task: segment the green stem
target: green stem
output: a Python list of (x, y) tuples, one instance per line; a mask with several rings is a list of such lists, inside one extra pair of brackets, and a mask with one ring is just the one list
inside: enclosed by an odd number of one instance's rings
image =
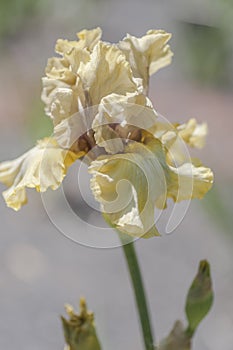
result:
[(145, 350), (154, 350), (153, 338), (148, 309), (146, 298), (144, 290), (142, 278), (134, 246), (133, 242), (124, 245), (124, 239), (120, 236), (124, 253), (127, 263), (134, 291), (136, 304), (137, 304), (138, 312), (141, 324), (142, 331), (144, 340)]

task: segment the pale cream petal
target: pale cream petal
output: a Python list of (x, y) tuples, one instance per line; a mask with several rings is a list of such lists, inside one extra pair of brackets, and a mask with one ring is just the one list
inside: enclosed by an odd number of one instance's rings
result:
[(58, 125), (61, 121), (68, 118), (73, 114), (77, 112), (78, 108), (77, 96), (75, 94), (72, 88), (58, 88), (54, 94), (54, 97), (52, 102), (51, 103), (51, 109), (50, 114), (53, 121), (54, 126)]
[(93, 50), (90, 61), (85, 64), (81, 62), (78, 72), (83, 84), (83, 88), (88, 96), (89, 102), (89, 106), (99, 104), (102, 98), (112, 93), (126, 95), (127, 92), (135, 92), (138, 87), (137, 83), (133, 79), (132, 73), (129, 64), (120, 50), (115, 46), (101, 42), (98, 43)]
[[(42, 94), (42, 100), (45, 104), (45, 108), (46, 114), (52, 118), (55, 126), (69, 117), (85, 108), (99, 104), (101, 99), (105, 96), (114, 92), (124, 94), (140, 89), (140, 81), (134, 81), (129, 64), (120, 50), (115, 46), (98, 42), (95, 46), (91, 54), (85, 49), (80, 49), (71, 42), (66, 41), (61, 44), (62, 48), (58, 51), (63, 54), (63, 58), (54, 58), (49, 60), (46, 70), (47, 77), (42, 78), (43, 87)], [(95, 32), (85, 33), (80, 34), (82, 38), (86, 33), (88, 38), (85, 40), (90, 41), (89, 35), (97, 38), (99, 31)]]
[(129, 144), (126, 148), (124, 154), (118, 154), (110, 156), (103, 156), (93, 162), (89, 168), (89, 172), (93, 175), (91, 182), (91, 188), (97, 201), (99, 201), (105, 218), (115, 227), (120, 231), (129, 235), (148, 238), (159, 234), (154, 223), (154, 207), (157, 200), (163, 196), (166, 201), (166, 187), (167, 180), (166, 167), (164, 162), (161, 143), (154, 139), (150, 143), (144, 144), (134, 142)]
[(48, 59), (47, 65), (45, 69), (46, 76), (49, 78), (53, 79), (57, 79), (69, 85), (71, 85), (75, 84), (76, 80), (76, 76), (74, 72), (68, 67), (70, 67), (70, 63), (67, 59), (61, 58), (53, 57)]
[(86, 63), (90, 58), (90, 53), (86, 50), (82, 50), (74, 48), (69, 51), (63, 53), (63, 57), (60, 58), (56, 57), (49, 58), (45, 71), (47, 77), (53, 79), (57, 79), (66, 83), (73, 86), (76, 82), (77, 76), (77, 71), (81, 62)]
[(173, 198), (174, 201), (179, 202), (183, 200), (187, 200), (196, 198), (199, 199), (203, 198), (206, 193), (211, 189), (213, 182), (213, 173), (210, 169), (202, 166), (199, 161), (199, 166), (191, 163), (186, 163), (181, 166), (177, 168), (170, 166), (171, 173), (168, 187), (168, 191), (167, 196)]
[(134, 77), (143, 79), (143, 85), (146, 91), (148, 87), (148, 83), (149, 75), (153, 74), (161, 68), (166, 66), (166, 65), (170, 64), (172, 56), (173, 55), (168, 44), (167, 43), (172, 35), (162, 30), (149, 30), (146, 35), (140, 38), (135, 37), (128, 34), (119, 44), (119, 48), (123, 51), (127, 58), (130, 63)]
[(92, 51), (94, 47), (99, 41), (100, 40), (102, 35), (102, 31), (101, 28), (97, 27), (97, 28), (91, 30), (87, 30), (85, 29), (76, 34), (78, 35), (80, 45), (82, 45), (82, 48), (86, 48), (90, 51)]
[(104, 147), (107, 152), (112, 154), (122, 152), (124, 148), (124, 144), (128, 139), (132, 139), (136, 141), (140, 141), (140, 129), (148, 130), (156, 122), (157, 116), (150, 100), (145, 95), (137, 93), (133, 93), (131, 94), (127, 94), (127, 96), (112, 94), (102, 99), (98, 109), (98, 114), (95, 116), (92, 127), (95, 132), (95, 139), (98, 146)]
[(0, 163), (0, 182), (7, 186), (7, 187), (11, 186), (14, 182), (14, 180), (16, 177), (18, 173), (22, 163), (24, 161), (28, 154), (28, 152), (13, 161), (5, 161)]
[(81, 84), (80, 79), (77, 79), (76, 85), (72, 87), (68, 86), (69, 85), (63, 86), (57, 85), (52, 92), (48, 91), (48, 96), (44, 96), (44, 101), (47, 100), (47, 108), (46, 112), (51, 118), (55, 127), (63, 121), (67, 119), (72, 118), (72, 116), (85, 108), (86, 99)]
[(43, 103), (44, 101), (45, 107), (45, 112), (47, 116), (51, 117), (51, 104), (53, 103), (56, 92), (58, 88), (68, 88), (71, 86), (57, 79), (53, 79), (45, 77), (43, 77), (42, 80), (43, 90), (42, 88), (41, 99)]
[[(80, 85), (80, 80), (77, 74), (77, 72), (81, 62), (86, 63), (90, 60), (90, 53), (87, 48), (84, 47), (86, 40), (83, 39), (79, 41), (69, 41), (61, 39), (57, 41), (56, 49), (58, 53), (62, 55), (62, 57), (53, 57), (49, 59), (45, 70), (46, 76), (42, 78), (42, 83), (43, 87), (41, 96), (42, 100), (45, 104), (45, 111), (48, 116), (51, 116), (51, 105), (54, 101), (54, 96), (57, 92), (57, 88), (70, 88), (76, 90), (78, 85)], [(97, 34), (99, 31), (97, 28), (97, 32), (94, 29), (93, 37), (94, 42), (97, 38)], [(87, 42), (91, 45), (91, 39), (90, 35), (86, 35), (88, 36)]]
[[(42, 77), (42, 83), (43, 87), (41, 97), (42, 100), (45, 104), (45, 113), (53, 119), (57, 118), (63, 120), (63, 114), (54, 118), (51, 111), (52, 105), (55, 101), (62, 99), (62, 104), (69, 102), (65, 102), (66, 97), (70, 98), (70, 94), (77, 95), (75, 99), (83, 99), (83, 90), (81, 86), (79, 77), (77, 75), (77, 71), (81, 61), (82, 62), (86, 63), (89, 59), (90, 54), (86, 55), (83, 51), (75, 49), (64, 55), (67, 58), (52, 58), (48, 60), (48, 64), (46, 68), (46, 77)], [(73, 113), (78, 111), (78, 104), (76, 103), (75, 111), (72, 111)], [(62, 96), (62, 91), (64, 92), (64, 96)], [(68, 90), (71, 92), (68, 94)]]
[(37, 191), (43, 192), (50, 188), (54, 190), (58, 188), (63, 180), (69, 167), (78, 157), (75, 153), (59, 148), (59, 147), (55, 139), (47, 138), (38, 142), (36, 146), (20, 157), (11, 161), (0, 163), (0, 181), (11, 187), (2, 193), (8, 206), (18, 211), (27, 201), (26, 188), (36, 188)]
[(50, 117), (52, 118), (54, 126), (56, 126), (64, 120), (70, 118), (81, 109), (85, 108), (85, 97), (79, 78), (75, 87), (59, 87), (54, 91), (50, 101)]
[(70, 51), (64, 54), (64, 56), (67, 60), (69, 63), (69, 69), (77, 78), (77, 72), (81, 62), (84, 63), (88, 62), (90, 59), (90, 52), (85, 49), (75, 49), (75, 48)]
[[(149, 53), (149, 74), (150, 76), (155, 73), (160, 69), (170, 64), (172, 59), (173, 54), (171, 50), (170, 51), (170, 46), (166, 44), (171, 38), (171, 34), (166, 32), (162, 30), (149, 30), (146, 35), (152, 36), (152, 37), (149, 42), (147, 53)], [(152, 46), (151, 48), (151, 44), (152, 42)]]
[(74, 48), (76, 48), (80, 50), (87, 49), (88, 51), (92, 51), (94, 47), (98, 42), (101, 39), (102, 33), (101, 29), (98, 27), (96, 28), (91, 30), (87, 30), (85, 29), (77, 33), (78, 41), (71, 41), (60, 39), (58, 39), (56, 44), (55, 51), (60, 54), (62, 54), (66, 52), (68, 52)]

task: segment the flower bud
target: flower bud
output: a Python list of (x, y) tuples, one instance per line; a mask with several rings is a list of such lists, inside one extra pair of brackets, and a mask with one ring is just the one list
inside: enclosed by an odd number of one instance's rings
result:
[(84, 298), (80, 298), (80, 314), (76, 314), (73, 309), (72, 306), (68, 305), (64, 306), (69, 317), (69, 321), (63, 317), (61, 317), (63, 325), (63, 329), (65, 338), (67, 344), (64, 350), (101, 350), (101, 349), (96, 333), (94, 322), (94, 314), (87, 310), (86, 302)]

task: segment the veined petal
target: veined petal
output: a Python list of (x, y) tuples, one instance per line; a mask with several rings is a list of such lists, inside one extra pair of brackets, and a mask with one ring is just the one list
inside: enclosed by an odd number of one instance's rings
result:
[(37, 191), (44, 192), (49, 188), (54, 190), (58, 188), (63, 180), (69, 167), (80, 155), (76, 155), (75, 153), (59, 148), (59, 147), (55, 139), (51, 138), (46, 138), (38, 142), (36, 146), (17, 159), (10, 161), (4, 162), (0, 164), (0, 182), (2, 182), (10, 188), (2, 193), (8, 206), (18, 211), (27, 201), (26, 188), (36, 188)]
[(143, 144), (135, 142), (130, 143), (126, 148), (124, 154), (118, 154), (110, 156), (103, 156), (92, 162), (89, 171), (93, 176), (91, 182), (91, 188), (96, 199), (101, 204), (101, 208), (108, 221), (121, 232), (134, 236), (142, 237), (146, 238), (159, 235), (154, 223), (154, 210), (155, 202), (163, 196), (166, 201), (166, 189), (167, 175), (164, 167), (164, 163), (161, 143), (157, 140), (153, 139), (149, 144)]
[(135, 37), (128, 34), (119, 44), (119, 48), (123, 51), (127, 58), (130, 63), (134, 76), (143, 80), (143, 85), (146, 90), (148, 86), (148, 81), (149, 75), (153, 74), (166, 65), (170, 64), (172, 56), (173, 55), (168, 44), (167, 43), (172, 35), (162, 30), (149, 30), (146, 35), (140, 38)]
[(124, 148), (124, 142), (128, 139), (132, 139), (136, 141), (140, 141), (140, 129), (148, 130), (156, 122), (157, 116), (150, 100), (145, 95), (138, 93), (131, 93), (126, 96), (114, 94), (108, 95), (102, 99), (98, 109), (98, 113), (95, 117), (93, 122), (92, 127), (95, 132), (95, 139), (98, 146), (104, 147), (107, 152), (112, 154), (122, 152)]
[(138, 87), (137, 83), (133, 79), (132, 70), (131, 72), (130, 66), (122, 52), (115, 46), (101, 42), (98, 42), (96, 46), (95, 46), (91, 55), (90, 61), (85, 64), (81, 62), (78, 72), (83, 84), (83, 89), (89, 96), (89, 105), (95, 105), (99, 104), (102, 98), (112, 93), (126, 95), (127, 92), (135, 92)]
[(194, 163), (185, 163), (177, 168), (170, 166), (170, 170), (171, 170), (167, 196), (173, 198), (174, 202), (179, 202), (183, 200), (187, 200), (196, 198), (199, 199), (203, 198), (206, 193), (211, 189), (213, 182), (213, 172), (208, 168), (202, 166), (200, 162), (196, 166), (194, 161)]

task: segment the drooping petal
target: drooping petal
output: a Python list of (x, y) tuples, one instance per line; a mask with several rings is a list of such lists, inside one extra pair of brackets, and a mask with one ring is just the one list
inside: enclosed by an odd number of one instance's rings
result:
[(208, 130), (206, 123), (198, 124), (195, 118), (191, 118), (187, 123), (179, 124), (172, 124), (168, 122), (157, 122), (151, 127), (149, 131), (157, 138), (159, 138), (164, 145), (169, 147), (173, 142), (174, 144), (175, 139), (179, 138), (183, 140), (189, 146), (197, 148), (201, 148), (205, 145), (205, 141)]
[(144, 95), (137, 93), (128, 94), (127, 96), (112, 94), (102, 99), (98, 109), (98, 113), (95, 117), (93, 122), (92, 127), (95, 132), (95, 139), (98, 146), (104, 147), (107, 152), (112, 154), (122, 152), (124, 148), (124, 142), (128, 139), (132, 139), (136, 141), (140, 141), (139, 134), (140, 136), (140, 129), (148, 130), (156, 122), (157, 116), (150, 100)]
[(177, 130), (179, 134), (179, 135), (189, 146), (197, 148), (201, 148), (204, 147), (205, 143), (206, 136), (208, 131), (207, 125), (206, 123), (198, 124), (197, 125), (197, 121), (193, 118), (186, 123), (178, 126), (177, 125)]
[(191, 159), (188, 150), (186, 146), (201, 148), (204, 146), (207, 133), (207, 127), (206, 123), (198, 124), (194, 118), (183, 124), (172, 124), (168, 122), (156, 122), (149, 130), (153, 135), (161, 141), (165, 148), (167, 152), (167, 162), (171, 165), (181, 165), (186, 162), (191, 162)]
[(44, 192), (49, 188), (54, 190), (58, 188), (63, 180), (70, 165), (81, 156), (69, 151), (59, 148), (59, 147), (55, 139), (47, 138), (38, 142), (36, 146), (17, 159), (10, 161), (4, 162), (0, 164), (0, 181), (10, 188), (2, 193), (8, 206), (16, 210), (20, 209), (22, 205), (27, 203), (26, 188), (36, 188), (37, 191)]
[(202, 165), (202, 163), (197, 159), (192, 159), (186, 147), (186, 145), (200, 148), (204, 143), (207, 131), (207, 127), (205, 123), (198, 125), (195, 119), (190, 119), (187, 123), (174, 125), (167, 123), (156, 123), (154, 127), (150, 129), (151, 133), (160, 140), (164, 147), (164, 150), (166, 154), (166, 162), (169, 169), (170, 176), (169, 177), (167, 193), (167, 197), (171, 197), (175, 202), (179, 202), (183, 200), (187, 200), (196, 198), (201, 199), (211, 189), (213, 182), (213, 173), (211, 169)]
[(167, 43), (172, 35), (162, 30), (149, 30), (146, 35), (140, 38), (135, 37), (128, 34), (119, 44), (119, 48), (123, 51), (127, 58), (130, 63), (134, 76), (143, 80), (143, 85), (146, 91), (148, 87), (148, 77), (167, 65), (170, 64), (172, 56), (173, 55), (168, 44)]
[(90, 61), (85, 64), (81, 62), (78, 72), (83, 84), (83, 88), (89, 97), (89, 105), (98, 105), (103, 97), (113, 93), (124, 95), (128, 92), (135, 92), (137, 89), (137, 83), (133, 79), (132, 70), (131, 72), (130, 66), (122, 52), (115, 46), (101, 42), (97, 42), (99, 43), (95, 46), (91, 55)]
[(171, 171), (170, 176), (170, 180), (169, 182), (167, 196), (173, 198), (174, 201), (177, 202), (184, 200), (195, 199), (193, 198), (199, 199), (203, 198), (206, 193), (211, 189), (213, 182), (213, 173), (210, 168), (204, 167), (200, 162), (197, 165), (195, 161), (192, 163), (186, 163), (176, 168), (171, 166), (169, 167)]
[(120, 231), (129, 235), (147, 238), (159, 234), (154, 223), (154, 207), (157, 200), (162, 197), (166, 201), (166, 190), (167, 178), (166, 167), (164, 162), (161, 143), (157, 140), (153, 139), (153, 141), (148, 145), (135, 142), (130, 143), (126, 148), (124, 154), (118, 154), (110, 156), (103, 156), (93, 162), (89, 168), (89, 172), (93, 175), (91, 182), (91, 188), (96, 199), (100, 202), (102, 211), (109, 222)]

